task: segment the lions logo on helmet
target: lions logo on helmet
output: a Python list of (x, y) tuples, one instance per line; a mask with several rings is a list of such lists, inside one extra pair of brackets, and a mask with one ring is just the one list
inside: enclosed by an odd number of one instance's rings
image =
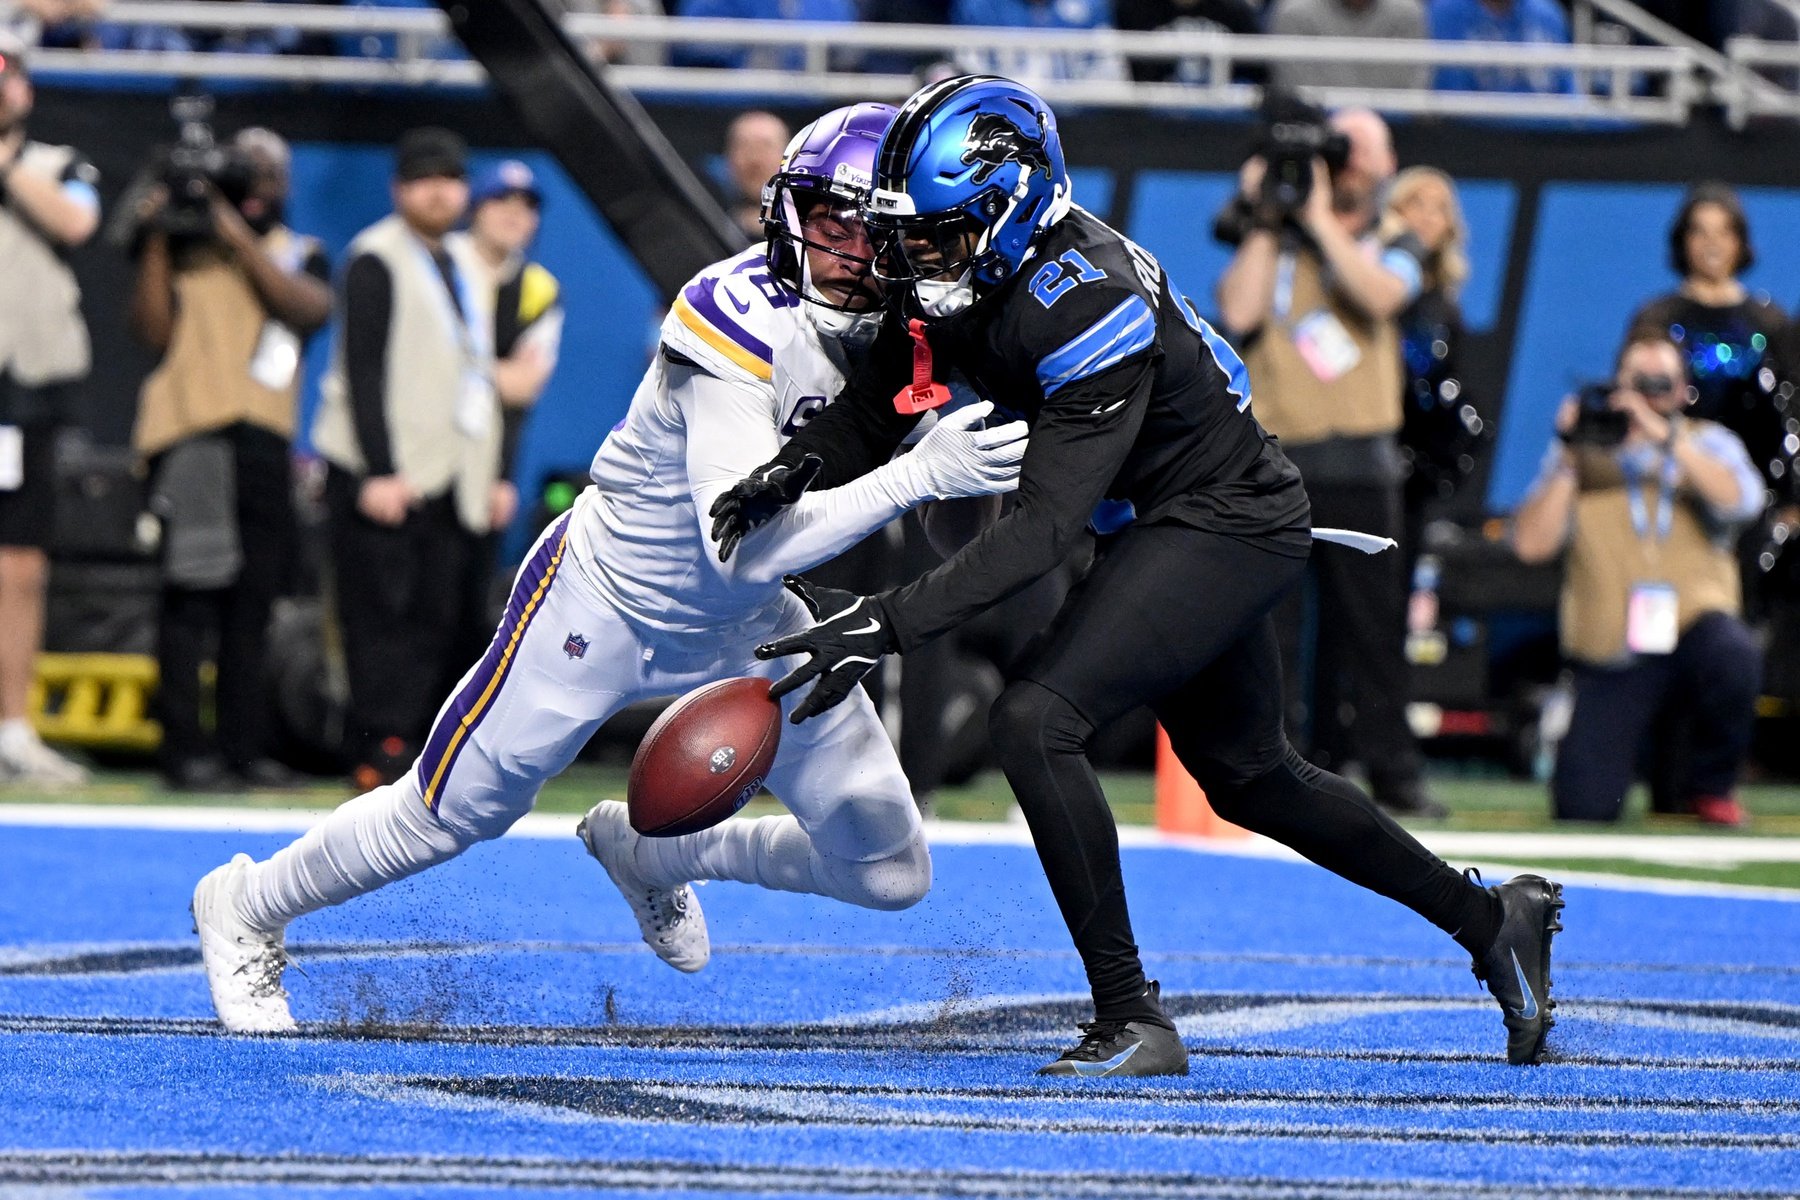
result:
[(1042, 170), (1046, 180), (1053, 180), (1051, 163), (1042, 138), (1029, 137), (1012, 121), (1000, 113), (978, 112), (971, 122), (966, 144), (960, 160), (965, 165), (981, 164), (972, 177), (973, 184), (985, 184), (999, 168), (1010, 162), (1019, 162), (1030, 172)]
[(1017, 274), (1042, 236), (1071, 210), (1070, 185), (1054, 117), (1040, 97), (1017, 82), (994, 76), (962, 76), (930, 85), (909, 98), (882, 139), (866, 220), (877, 247), (876, 274), (890, 283), (906, 287), (914, 307), (929, 319), (952, 315)]

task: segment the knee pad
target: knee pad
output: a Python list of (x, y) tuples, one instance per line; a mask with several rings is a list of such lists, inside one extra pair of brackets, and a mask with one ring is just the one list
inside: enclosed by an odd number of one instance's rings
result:
[(1195, 775), (1215, 812), (1228, 821), (1249, 828), (1252, 814), (1260, 810), (1270, 794), (1281, 791), (1292, 779), (1313, 783), (1322, 773), (1290, 746), (1284, 746), (1284, 753), (1271, 761), (1269, 755), (1246, 751), (1215, 759), (1203, 765)]
[(1071, 753), (1084, 753), (1095, 729), (1069, 702), (1039, 683), (1025, 680), (1009, 684), (993, 704), (989, 716), (990, 738), (1002, 758), (1021, 753), (1035, 754), (1040, 747)]
[(922, 836), (916, 836), (893, 855), (867, 862), (820, 856), (816, 868), (819, 881), (829, 887), (832, 898), (864, 908), (885, 911), (895, 911), (911, 907), (927, 895), (932, 882), (932, 868), (928, 849)]
[(1268, 777), (1275, 771), (1285, 768), (1302, 778), (1308, 778), (1308, 772), (1317, 773), (1317, 769), (1307, 762), (1284, 741), (1279, 750), (1272, 751), (1268, 748), (1243, 747), (1211, 755), (1203, 762), (1191, 765), (1189, 769), (1215, 809), (1219, 809), (1219, 798), (1234, 796)]

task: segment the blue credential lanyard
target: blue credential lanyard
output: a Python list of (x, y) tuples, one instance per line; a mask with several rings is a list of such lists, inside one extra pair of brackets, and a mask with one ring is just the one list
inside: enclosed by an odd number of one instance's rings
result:
[(481, 370), (490, 356), (489, 349), (492, 331), (479, 318), (482, 311), (474, 304), (474, 296), (465, 272), (447, 245), (444, 250), (461, 310), (460, 318), (445, 289), (441, 287), (442, 273), (437, 262), (423, 243), (415, 235), (413, 245), (434, 285), (428, 289), (442, 318), (468, 359), (471, 369)]
[(1292, 250), (1283, 250), (1279, 254), (1272, 298), (1272, 313), (1279, 322), (1286, 322), (1291, 312), (1297, 265), (1297, 255)]
[[(1659, 478), (1655, 540), (1659, 544), (1666, 541), (1671, 534), (1675, 493), (1679, 475), (1679, 465), (1671, 452), (1665, 456)], [(1649, 518), (1642, 492), (1642, 476), (1635, 461), (1627, 456), (1620, 459), (1621, 470), (1625, 477), (1630, 514), (1635, 534), (1641, 541), (1650, 533)]]

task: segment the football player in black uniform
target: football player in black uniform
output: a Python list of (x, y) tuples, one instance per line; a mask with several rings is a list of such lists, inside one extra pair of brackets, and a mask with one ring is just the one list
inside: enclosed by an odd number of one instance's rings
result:
[(820, 623), (756, 651), (764, 659), (805, 653), (809, 660), (775, 686), (778, 695), (816, 680), (792, 718), (798, 721), (835, 705), (884, 654), (906, 651), (947, 631), (1058, 566), (1094, 524), (1097, 558), (992, 708), (991, 734), (1093, 988), (1096, 1018), (1047, 1074), (1185, 1074), (1188, 1056), (1142, 967), (1128, 917), (1113, 819), (1085, 750), (1096, 729), (1141, 704), (1152, 707), (1180, 758), (1224, 818), (1278, 840), (1351, 881), (1405, 904), (1456, 938), (1505, 1012), (1510, 1062), (1537, 1062), (1550, 1024), (1549, 947), (1562, 905), (1559, 886), (1532, 875), (1485, 889), (1438, 860), (1349, 782), (1307, 764), (1285, 741), (1280, 672), (1270, 608), (1300, 576), (1311, 543), (1308, 503), (1297, 472), (1253, 417), (1246, 368), (1147, 252), (1072, 203), (1054, 118), (1038, 95), (1008, 80), (970, 75), (928, 86), (909, 99), (882, 142), (868, 223), (897, 296), (867, 368), (775, 458), (720, 499), (712, 511), (723, 534), (742, 536), (817, 479), (832, 487), (884, 463), (926, 411), (947, 401), (949, 372), (1032, 427), (1015, 504), (949, 561), (909, 585), (868, 598), (790, 580)]

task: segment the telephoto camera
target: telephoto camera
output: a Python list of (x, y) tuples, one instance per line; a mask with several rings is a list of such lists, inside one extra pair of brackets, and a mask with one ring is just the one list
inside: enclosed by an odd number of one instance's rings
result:
[(1331, 128), (1326, 111), (1293, 95), (1272, 89), (1267, 92), (1262, 112), (1262, 127), (1254, 153), (1267, 165), (1255, 200), (1237, 195), (1215, 221), (1214, 238), (1222, 243), (1235, 246), (1260, 223), (1293, 221), (1309, 199), (1314, 181), (1313, 162), (1319, 159), (1333, 175), (1347, 166), (1351, 147), (1347, 136)]
[(1611, 397), (1616, 385), (1610, 381), (1583, 384), (1577, 392), (1578, 412), (1576, 422), (1563, 438), (1569, 444), (1608, 448), (1620, 445), (1626, 438), (1630, 424), (1629, 413), (1612, 408)]
[(210, 96), (195, 94), (175, 97), (169, 108), (178, 128), (177, 142), (168, 150), (159, 172), (169, 200), (156, 221), (159, 229), (173, 239), (203, 239), (212, 236), (214, 226), (210, 210), (210, 188), (216, 188), (233, 207), (241, 209), (251, 190), (255, 168), (246, 156), (232, 148), (218, 144), (211, 122), (214, 103)]

